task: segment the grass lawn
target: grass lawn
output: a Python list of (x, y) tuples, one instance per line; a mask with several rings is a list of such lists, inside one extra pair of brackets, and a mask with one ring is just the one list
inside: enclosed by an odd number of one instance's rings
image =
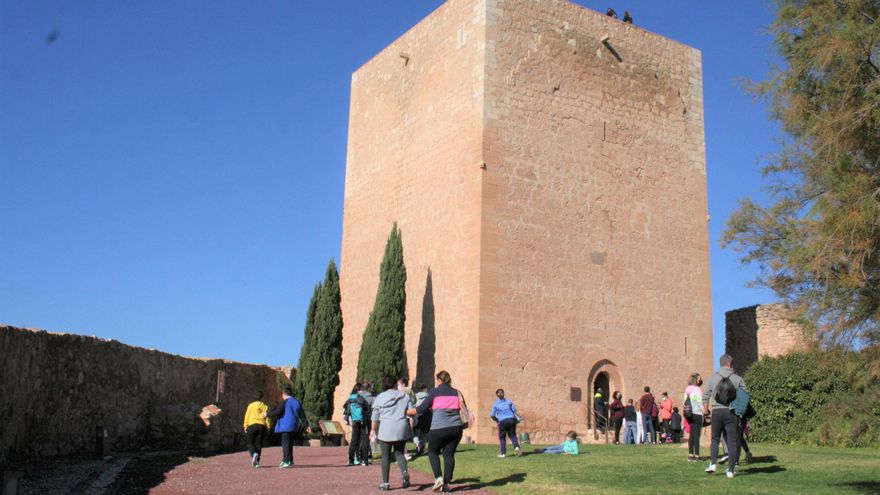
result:
[[(577, 456), (531, 454), (532, 446), (525, 446), (523, 457), (497, 458), (497, 446), (481, 445), (459, 447), (453, 484), (465, 484), (472, 487), (486, 487), (500, 494), (522, 495), (527, 494), (650, 494), (665, 493), (734, 494), (738, 495), (787, 493), (810, 494), (880, 494), (880, 450), (797, 447), (768, 444), (752, 444), (752, 451), (755, 456), (753, 464), (740, 466), (735, 479), (726, 479), (724, 464), (715, 475), (707, 475), (703, 471), (709, 462), (693, 463), (686, 461), (687, 449), (676, 446), (630, 446), (582, 445), (582, 454)], [(411, 461), (412, 469), (431, 473), (426, 455)], [(708, 456), (708, 447), (701, 452)]]

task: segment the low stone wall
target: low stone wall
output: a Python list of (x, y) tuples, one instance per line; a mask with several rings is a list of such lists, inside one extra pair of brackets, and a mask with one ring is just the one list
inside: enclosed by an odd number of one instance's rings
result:
[[(232, 362), (219, 359), (194, 359), (131, 346), (116, 341), (81, 335), (52, 333), (40, 330), (18, 328), (0, 324), (0, 462), (36, 456), (49, 456), (96, 452), (96, 428), (103, 427), (107, 432), (106, 442), (111, 450), (168, 449), (193, 448), (210, 450), (235, 447), (243, 444), (242, 420), (245, 409), (256, 390), (262, 390), (272, 404), (279, 393), (276, 380), (277, 370), (267, 366)], [(207, 426), (198, 418), (203, 406), (215, 404), (224, 411)]]

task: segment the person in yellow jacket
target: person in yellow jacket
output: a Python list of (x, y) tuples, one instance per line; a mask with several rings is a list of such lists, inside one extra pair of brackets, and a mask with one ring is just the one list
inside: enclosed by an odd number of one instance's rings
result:
[(247, 439), (248, 448), (253, 467), (258, 468), (262, 447), (262, 443), (268, 429), (270, 427), (269, 420), (266, 416), (268, 409), (268, 405), (262, 401), (263, 395), (262, 391), (257, 391), (254, 396), (254, 401), (249, 404), (245, 412), (243, 424)]

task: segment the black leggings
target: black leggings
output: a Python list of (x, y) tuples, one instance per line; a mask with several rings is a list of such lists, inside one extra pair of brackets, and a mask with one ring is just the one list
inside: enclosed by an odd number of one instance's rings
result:
[[(428, 454), (429, 460), (433, 473), (435, 479), (442, 476), (444, 483), (449, 484), (452, 480), (455, 463), (454, 455), (458, 445), (462, 438), (462, 430), (461, 426), (457, 426), (442, 429), (430, 430), (428, 437), (429, 441)], [(444, 471), (441, 473), (441, 469), (439, 456), (441, 451), (444, 459)]]
[(620, 443), (620, 431), (623, 424), (624, 418), (622, 417), (617, 417), (613, 418), (615, 432), (614, 443)]
[(253, 457), (255, 453), (258, 461), (260, 458), (262, 447), (262, 443), (266, 433), (266, 427), (263, 425), (255, 424), (247, 427), (246, 433), (248, 449), (250, 456)]
[(700, 443), (701, 431), (703, 424), (703, 416), (701, 415), (694, 414), (690, 420), (688, 420), (690, 427), (690, 433), (688, 438), (689, 454), (699, 456), (700, 454)]
[(362, 423), (353, 423), (348, 455), (349, 455), (349, 463), (353, 463), (356, 457), (357, 457), (360, 462), (364, 463), (368, 462), (368, 458), (370, 450), (368, 435), (369, 435), (367, 426)]

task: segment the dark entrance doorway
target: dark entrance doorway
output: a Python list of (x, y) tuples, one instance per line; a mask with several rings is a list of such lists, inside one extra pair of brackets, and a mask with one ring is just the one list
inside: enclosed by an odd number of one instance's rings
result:
[(593, 384), (593, 396), (591, 397), (592, 399), (601, 387), (603, 395), (607, 402), (610, 396), (610, 389), (609, 391), (610, 383), (609, 374), (603, 371), (597, 374)]

